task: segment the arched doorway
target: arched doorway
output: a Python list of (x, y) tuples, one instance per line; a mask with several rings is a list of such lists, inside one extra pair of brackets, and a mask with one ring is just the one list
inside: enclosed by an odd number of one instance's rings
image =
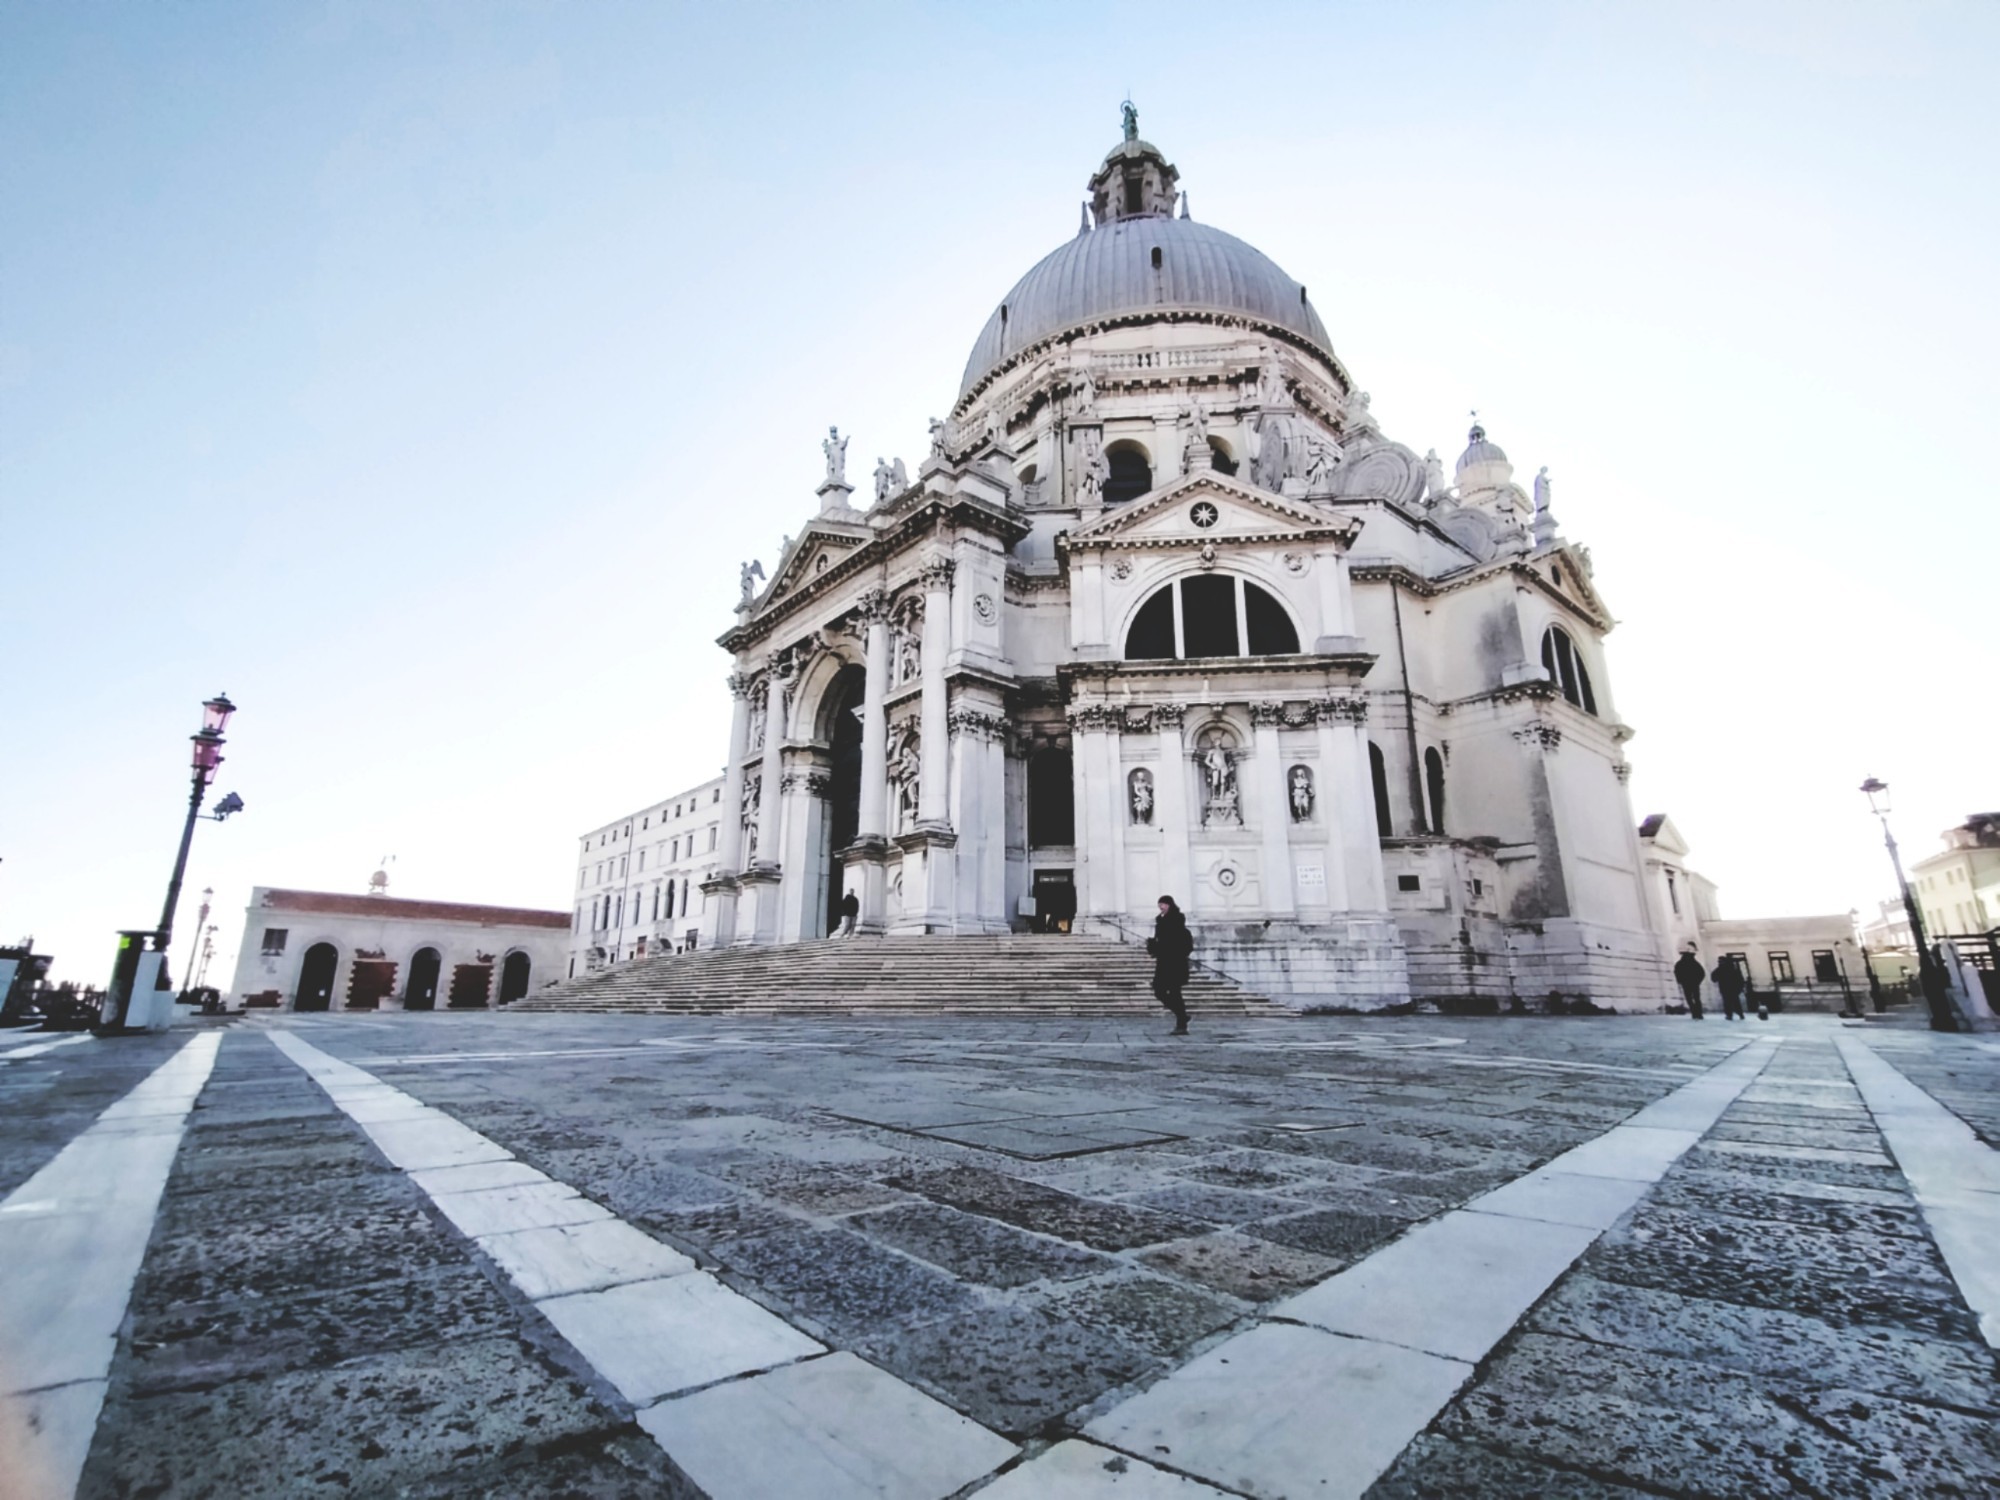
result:
[(845, 666), (827, 690), (827, 702), (833, 706), (823, 730), (830, 756), (826, 813), (825, 892), (823, 934), (836, 931), (840, 920), (839, 907), (844, 893), (842, 852), (857, 837), (863, 727), (859, 710), (864, 702), (865, 672), (860, 666)]
[(441, 968), (441, 954), (434, 948), (426, 947), (419, 950), (411, 959), (403, 1004), (406, 1010), (431, 1010), (435, 1008)]
[(499, 1005), (506, 1005), (524, 997), (528, 991), (531, 965), (529, 957), (525, 952), (516, 951), (507, 955), (503, 965), (498, 1001)]
[(321, 942), (313, 945), (307, 950), (302, 963), (294, 999), (294, 1010), (301, 1011), (328, 1011), (339, 960), (339, 950), (331, 943)]

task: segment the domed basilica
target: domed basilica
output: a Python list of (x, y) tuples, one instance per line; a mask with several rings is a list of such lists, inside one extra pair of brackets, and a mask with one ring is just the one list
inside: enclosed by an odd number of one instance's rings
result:
[(1128, 105), (1123, 139), (1091, 177), (1083, 226), (1009, 290), (975, 340), (956, 399), (916, 473), (879, 460), (861, 504), (847, 476), (846, 438), (830, 430), (818, 509), (766, 578), (746, 565), (737, 622), (725, 635), (735, 696), (716, 873), (702, 884), (709, 943), (782, 944), (826, 936), (852, 890), (861, 932), (955, 934), (1035, 930), (1143, 936), (1162, 892), (1186, 907), (1202, 961), (1298, 1007), (1382, 1008), (1417, 998), (1506, 1004), (1549, 996), (1654, 1005), (1669, 996), (1666, 943), (1651, 917), (1602, 641), (1611, 624), (1583, 552), (1559, 536), (1544, 473), (1524, 492), (1504, 452), (1475, 424), (1453, 475), (1382, 432), (1301, 284), (1248, 244), (1189, 218), (1176, 167), (1138, 132)]

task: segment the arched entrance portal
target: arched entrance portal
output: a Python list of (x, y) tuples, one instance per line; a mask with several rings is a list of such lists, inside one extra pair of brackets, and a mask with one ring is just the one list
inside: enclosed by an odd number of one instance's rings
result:
[(405, 1010), (431, 1010), (435, 1008), (441, 965), (441, 954), (434, 948), (427, 947), (419, 950), (413, 957), (410, 964), (404, 1000)]
[(518, 951), (508, 954), (504, 962), (498, 998), (499, 1005), (506, 1005), (524, 997), (528, 991), (530, 976), (530, 959), (526, 953)]
[(294, 999), (294, 1010), (299, 1011), (327, 1011), (330, 1007), (330, 999), (339, 962), (339, 952), (332, 943), (321, 942), (311, 946), (304, 955)]
[(827, 844), (824, 857), (826, 895), (823, 934), (837, 930), (840, 920), (839, 906), (844, 893), (842, 851), (854, 842), (858, 831), (862, 744), (861, 708), (863, 703), (866, 675), (862, 667), (846, 666), (828, 690), (827, 699), (833, 706), (830, 720), (824, 728), (830, 756), (826, 814)]

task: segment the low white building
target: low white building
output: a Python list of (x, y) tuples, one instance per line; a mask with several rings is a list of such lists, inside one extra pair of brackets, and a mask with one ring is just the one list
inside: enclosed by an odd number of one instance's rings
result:
[(291, 1010), (488, 1008), (512, 1002), (562, 976), (569, 914), (563, 912), (255, 886), (248, 906), (235, 974), (225, 1000), (232, 1009), (269, 1007)]
[(646, 955), (697, 949), (712, 937), (701, 884), (718, 870), (722, 784), (720, 776), (589, 831), (582, 837), (574, 891), (576, 906), (570, 926), (566, 972), (571, 976)]
[(1723, 957), (1734, 959), (1755, 990), (1776, 993), (1784, 1004), (1813, 1009), (1845, 1009), (1853, 997), (1868, 994), (1868, 971), (1856, 933), (1857, 912), (1732, 920), (1721, 917), (1715, 884), (1686, 865), (1690, 846), (1665, 814), (1652, 814), (1640, 824), (1639, 835), (1654, 923), (1676, 955), (1693, 945), (1709, 973)]

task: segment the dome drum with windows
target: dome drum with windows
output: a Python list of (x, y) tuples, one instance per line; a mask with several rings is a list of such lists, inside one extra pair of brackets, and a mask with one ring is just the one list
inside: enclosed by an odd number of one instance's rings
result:
[(1304, 286), (1247, 243), (1192, 219), (1179, 168), (1140, 135), (1129, 107), (1122, 138), (1087, 180), (1082, 227), (1013, 285), (976, 337), (956, 396), (912, 482), (902, 461), (880, 461), (873, 504), (849, 503), (844, 436), (829, 434), (819, 504), (765, 578), (746, 564), (738, 620), (724, 636), (736, 699), (717, 872), (705, 885), (705, 942), (744, 945), (808, 941), (831, 931), (851, 891), (862, 934), (1139, 933), (1164, 889), (1188, 911), (1202, 962), (1290, 1005), (1368, 1008), (1434, 997), (1485, 1005), (1550, 990), (1633, 1004), (1666, 975), (1642, 871), (1629, 866), (1623, 744), (1602, 655), (1610, 624), (1584, 553), (1556, 534), (1544, 469), (1529, 502), (1500, 447), (1477, 425), (1449, 482), (1438, 458), (1391, 438), (1342, 364)]

